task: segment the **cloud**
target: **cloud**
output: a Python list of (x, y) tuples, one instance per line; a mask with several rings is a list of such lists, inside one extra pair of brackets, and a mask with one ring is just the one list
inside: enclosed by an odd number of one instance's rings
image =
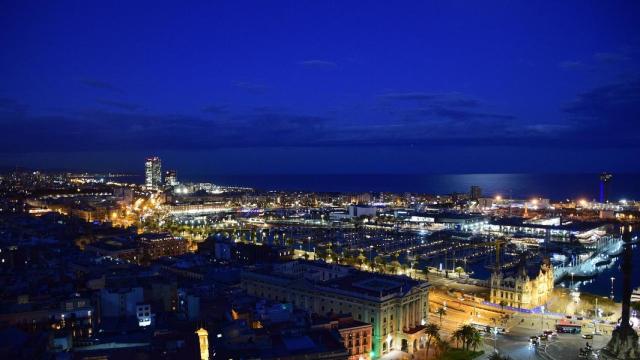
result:
[(103, 105), (114, 108), (122, 110), (131, 111), (135, 111), (139, 110), (142, 106), (135, 104), (126, 102), (109, 100), (101, 99), (97, 99), (96, 102)]
[[(317, 147), (425, 146), (483, 147), (487, 146), (538, 147), (639, 148), (640, 80), (631, 79), (623, 82), (600, 86), (580, 94), (562, 109), (567, 118), (554, 121), (526, 122), (511, 115), (488, 110), (486, 105), (472, 97), (457, 93), (388, 93), (381, 103), (396, 111), (379, 113), (370, 120), (365, 113), (359, 119), (357, 113), (341, 117), (340, 112), (327, 116), (293, 112), (283, 108), (268, 106), (236, 112), (219, 105), (212, 105), (211, 109), (220, 112), (215, 117), (152, 113), (135, 111), (140, 106), (107, 101), (107, 109), (59, 113), (45, 116), (28, 112), (0, 111), (0, 152), (62, 151), (155, 150), (200, 150), (224, 148)], [(0, 108), (16, 108), (16, 102), (1, 99)], [(28, 134), (28, 141), (16, 134)]]
[(559, 67), (563, 69), (570, 70), (581, 70), (589, 68), (590, 67), (580, 61), (563, 61), (558, 64)]
[(108, 82), (98, 80), (90, 79), (84, 79), (80, 81), (84, 85), (95, 89), (104, 90), (120, 94), (125, 94), (124, 90), (123, 90), (112, 84)]
[[(0, 133), (0, 152), (58, 151), (142, 150), (190, 150), (199, 149), (289, 146), (313, 146), (314, 142), (325, 140), (332, 132), (327, 124), (331, 119), (312, 115), (274, 112), (237, 114), (214, 120), (191, 116), (167, 114), (155, 114), (121, 111), (90, 110), (82, 112), (40, 116), (19, 115), (0, 112), (0, 126), (4, 131)], [(28, 141), (15, 134), (29, 134)]]
[(582, 130), (598, 138), (613, 136), (619, 139), (632, 137), (640, 141), (640, 76), (623, 81), (600, 86), (579, 94), (577, 98), (563, 107), (563, 111), (571, 116), (571, 118)]
[(239, 81), (241, 82), (236, 82), (235, 81), (234, 86), (247, 92), (253, 94), (265, 94), (268, 89), (268, 87), (264, 85), (250, 82), (245, 82)]
[[(402, 93), (389, 93), (378, 96), (384, 100), (389, 101), (393, 104), (398, 104), (403, 106), (409, 104), (408, 108), (404, 106), (404, 121), (422, 122), (426, 118), (439, 121), (446, 120), (460, 122), (468, 122), (480, 120), (484, 120), (484, 125), (487, 125), (486, 120), (499, 121), (515, 120), (515, 116), (495, 113), (481, 110), (483, 104), (476, 98), (456, 92), (450, 93), (410, 92), (404, 92)], [(397, 112), (398, 108), (390, 108), (387, 106), (381, 109), (387, 114), (393, 114)], [(414, 108), (415, 104), (419, 104), (420, 108)]]
[(227, 112), (227, 107), (224, 105), (208, 105), (201, 110), (202, 112), (212, 114), (223, 114)]
[(440, 93), (418, 92), (402, 92), (398, 93), (388, 93), (380, 95), (377, 97), (383, 100), (394, 101), (409, 101), (425, 103), (438, 104), (443, 106), (462, 107), (476, 107), (480, 105), (480, 101), (472, 97), (458, 93)]
[(298, 66), (299, 65), (310, 68), (332, 69), (337, 67), (337, 63), (331, 61), (314, 59), (315, 60), (307, 60), (298, 62)]
[(601, 63), (610, 64), (617, 63), (629, 60), (630, 59), (629, 57), (625, 55), (620, 53), (606, 52), (602, 52), (594, 54), (594, 59), (599, 62)]
[(430, 101), (434, 99), (438, 98), (442, 96), (442, 94), (433, 93), (415, 92), (406, 92), (402, 93), (389, 93), (378, 96), (383, 99), (390, 100), (399, 100), (420, 101)]
[(505, 120), (512, 120), (516, 118), (516, 116), (491, 113), (479, 112), (462, 110), (447, 108), (439, 107), (434, 108), (428, 111), (434, 115), (459, 121), (466, 121), (474, 119), (482, 119)]
[(0, 111), (12, 112), (17, 113), (22, 113), (27, 111), (29, 107), (28, 106), (17, 101), (13, 99), (0, 97)]

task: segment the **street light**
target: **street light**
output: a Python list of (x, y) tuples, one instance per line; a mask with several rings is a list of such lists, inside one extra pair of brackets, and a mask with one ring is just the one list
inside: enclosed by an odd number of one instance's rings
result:
[(613, 301), (614, 295), (614, 283), (615, 277), (612, 277), (610, 278), (611, 282), (611, 292), (610, 297)]
[(497, 353), (497, 337), (498, 331), (497, 327), (494, 321), (494, 326), (492, 330), (492, 331), (494, 335), (494, 352)]
[(544, 331), (544, 315), (545, 307), (543, 304), (541, 307), (541, 329), (543, 333)]
[(571, 272), (571, 291), (575, 290), (574, 289), (574, 272)]

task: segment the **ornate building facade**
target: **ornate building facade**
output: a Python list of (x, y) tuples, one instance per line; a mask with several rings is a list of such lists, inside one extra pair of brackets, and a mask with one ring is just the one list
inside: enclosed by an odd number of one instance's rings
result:
[(512, 274), (496, 271), (491, 275), (490, 284), (491, 282), (490, 302), (497, 304), (505, 304), (510, 307), (528, 309), (534, 308), (545, 304), (551, 295), (554, 287), (553, 267), (546, 258), (542, 263), (539, 268), (532, 269), (527, 267), (525, 263), (521, 263), (517, 270)]

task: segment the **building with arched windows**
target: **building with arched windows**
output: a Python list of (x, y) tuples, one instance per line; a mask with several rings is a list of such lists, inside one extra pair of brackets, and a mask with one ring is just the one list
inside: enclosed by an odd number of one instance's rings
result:
[(515, 272), (496, 271), (491, 275), (490, 284), (491, 282), (490, 302), (497, 304), (505, 304), (510, 307), (528, 309), (534, 308), (545, 304), (553, 291), (554, 285), (553, 267), (546, 258), (539, 267), (528, 267), (525, 261), (521, 262)]

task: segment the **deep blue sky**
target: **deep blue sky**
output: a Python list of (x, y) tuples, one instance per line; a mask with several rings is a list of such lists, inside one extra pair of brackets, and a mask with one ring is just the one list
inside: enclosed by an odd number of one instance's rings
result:
[(640, 161), (640, 3), (615, 1), (416, 1), (231, 1), (174, 2), (142, 1), (1, 1), (0, 11), (0, 165), (140, 171), (145, 155), (161, 154), (167, 167), (177, 168), (182, 174), (224, 173), (342, 173), (591, 172), (595, 171), (638, 172)]

